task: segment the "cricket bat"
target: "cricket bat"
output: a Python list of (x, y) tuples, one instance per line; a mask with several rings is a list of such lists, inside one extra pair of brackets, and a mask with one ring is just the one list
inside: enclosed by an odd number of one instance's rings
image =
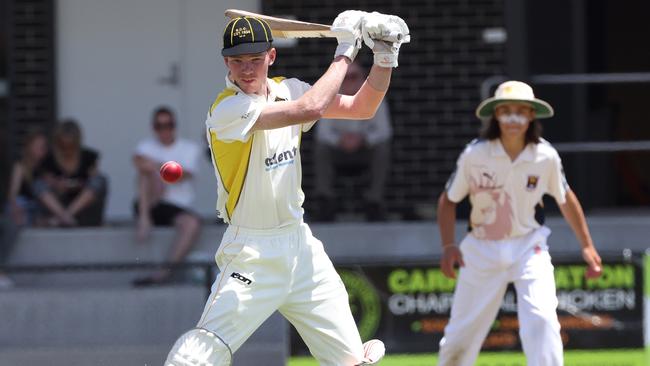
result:
[[(224, 13), (227, 17), (232, 19), (237, 17), (246, 16), (255, 17), (266, 21), (271, 29), (274, 38), (321, 38), (336, 37), (335, 33), (331, 31), (331, 26), (317, 23), (312, 23), (289, 19), (264, 15), (237, 9), (227, 9)], [(401, 41), (404, 43), (408, 43), (410, 39), (409, 35), (395, 34), (384, 38), (384, 40), (395, 42)]]

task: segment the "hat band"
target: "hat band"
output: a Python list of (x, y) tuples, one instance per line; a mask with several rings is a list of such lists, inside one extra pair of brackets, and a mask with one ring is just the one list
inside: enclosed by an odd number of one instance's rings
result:
[(496, 103), (494, 107), (495, 109), (499, 107), (500, 106), (507, 104), (518, 103), (525, 104), (534, 109), (534, 105), (527, 100), (522, 100), (520, 101), (516, 99), (512, 99), (498, 103)]

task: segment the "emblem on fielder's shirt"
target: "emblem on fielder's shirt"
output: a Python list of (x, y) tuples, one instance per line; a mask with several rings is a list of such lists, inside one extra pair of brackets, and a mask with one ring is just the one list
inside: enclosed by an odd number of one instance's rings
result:
[(535, 175), (529, 175), (527, 179), (526, 188), (528, 191), (532, 191), (536, 189), (539, 180), (539, 176)]
[(495, 240), (500, 240), (507, 237), (511, 232), (513, 225), (513, 218), (512, 199), (508, 192), (498, 185), (495, 173), (480, 171), (477, 179), (475, 175), (470, 176), (469, 184), (471, 197), (470, 201), (472, 206), (470, 217), (470, 223), (474, 236), (480, 239)]

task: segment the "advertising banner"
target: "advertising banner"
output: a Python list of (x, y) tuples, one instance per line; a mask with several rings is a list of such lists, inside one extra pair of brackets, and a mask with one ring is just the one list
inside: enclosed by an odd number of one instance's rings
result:
[(645, 344), (647, 352), (650, 353), (650, 255), (646, 254), (644, 257), (644, 272), (645, 276), (644, 278), (645, 282), (644, 291), (645, 317), (644, 321), (645, 331)]
[[(346, 266), (336, 267), (349, 293), (351, 307), (363, 339), (380, 338), (393, 353), (410, 352), (437, 352), (438, 344), (448, 320), (452, 304), (455, 281), (445, 277), (437, 266), (423, 264)], [(595, 279), (585, 279), (585, 263), (577, 262), (555, 263), (555, 277), (559, 304), (558, 315), (562, 329), (561, 334), (566, 349), (617, 348), (643, 348), (643, 320), (644, 300), (643, 271), (641, 266), (631, 263), (605, 262), (602, 277)], [(484, 350), (517, 350), (521, 347), (518, 335), (517, 299), (514, 287), (510, 286), (505, 295), (498, 315), (484, 343)]]

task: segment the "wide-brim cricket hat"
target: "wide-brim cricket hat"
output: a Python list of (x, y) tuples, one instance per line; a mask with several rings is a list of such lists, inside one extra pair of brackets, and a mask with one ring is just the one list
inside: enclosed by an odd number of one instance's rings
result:
[(500, 104), (511, 102), (523, 102), (529, 104), (535, 111), (535, 118), (539, 119), (553, 117), (554, 111), (549, 103), (534, 96), (533, 90), (528, 84), (518, 81), (506, 81), (498, 86), (493, 97), (488, 98), (481, 102), (476, 111), (476, 116), (482, 119), (493, 117), (495, 108)]
[(271, 48), (273, 40), (271, 29), (266, 21), (254, 17), (244, 16), (232, 19), (225, 27), (223, 37), (223, 47), (221, 52), (223, 56), (234, 56), (246, 54), (254, 54), (263, 52)]

